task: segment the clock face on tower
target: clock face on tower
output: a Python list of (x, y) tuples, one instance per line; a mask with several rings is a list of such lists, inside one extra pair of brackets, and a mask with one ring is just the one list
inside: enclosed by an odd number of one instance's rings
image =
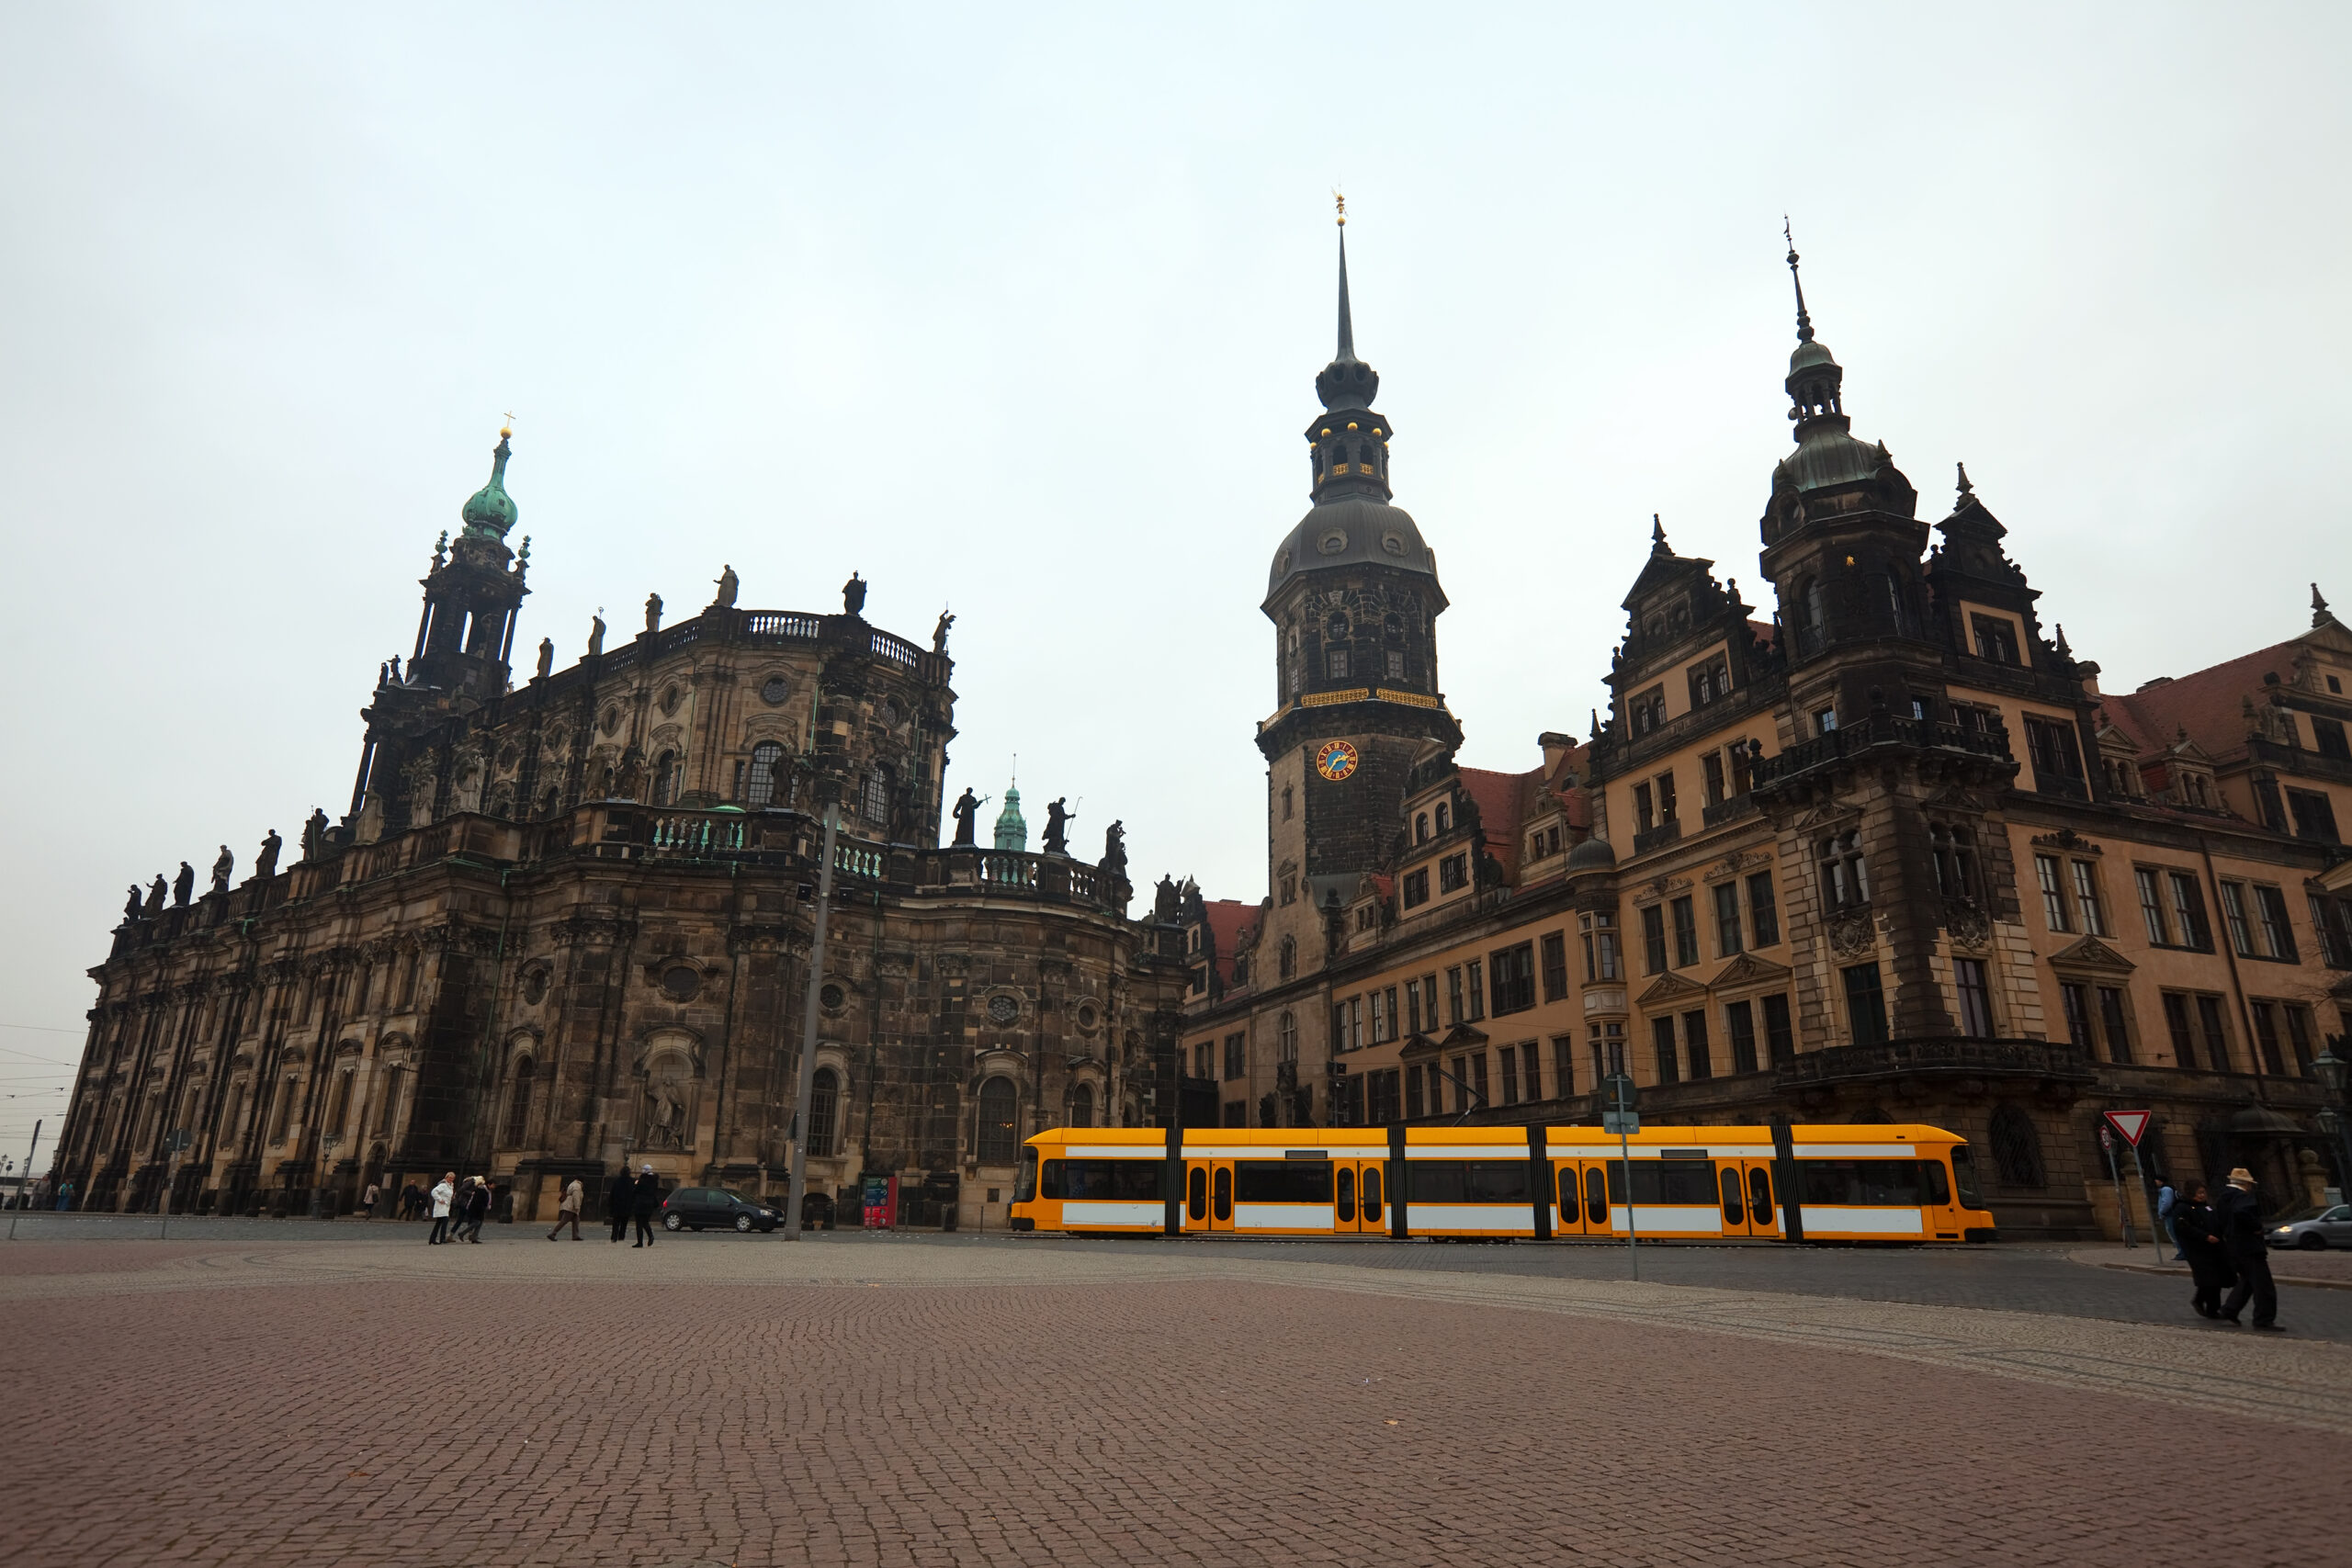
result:
[(1356, 749), (1346, 740), (1333, 740), (1323, 744), (1317, 750), (1315, 761), (1317, 772), (1324, 779), (1334, 782), (1344, 781), (1356, 771), (1360, 760)]

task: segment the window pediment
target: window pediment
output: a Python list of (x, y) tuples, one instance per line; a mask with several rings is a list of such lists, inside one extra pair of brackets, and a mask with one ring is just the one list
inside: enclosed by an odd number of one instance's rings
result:
[(1713, 977), (1712, 988), (1719, 991), (1734, 987), (1770, 984), (1785, 986), (1793, 973), (1789, 967), (1760, 957), (1753, 953), (1744, 953), (1734, 959)]
[(2086, 935), (2050, 956), (2049, 963), (2056, 969), (2092, 971), (2120, 975), (2132, 973), (2137, 966), (2118, 952), (2097, 938)]
[(1646, 1009), (1660, 1003), (1701, 998), (1706, 995), (1707, 988), (1671, 972), (1661, 976), (1636, 998), (1637, 1004)]

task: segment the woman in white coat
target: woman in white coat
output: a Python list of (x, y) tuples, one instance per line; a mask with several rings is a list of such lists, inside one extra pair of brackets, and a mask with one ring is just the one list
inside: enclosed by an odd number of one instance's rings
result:
[(453, 1171), (447, 1174), (431, 1190), (433, 1225), (427, 1244), (439, 1244), (447, 1240), (448, 1225), (455, 1191), (455, 1176)]

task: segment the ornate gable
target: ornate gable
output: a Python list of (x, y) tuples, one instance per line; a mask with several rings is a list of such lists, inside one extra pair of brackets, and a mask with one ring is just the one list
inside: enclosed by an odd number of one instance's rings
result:
[(2115, 950), (2098, 939), (2086, 935), (2051, 956), (2049, 961), (2054, 968), (2094, 970), (2120, 975), (2131, 974), (2137, 967)]
[(1660, 976), (1635, 999), (1645, 1009), (1661, 1003), (1702, 998), (1708, 993), (1706, 988), (1676, 974), (1669, 973)]

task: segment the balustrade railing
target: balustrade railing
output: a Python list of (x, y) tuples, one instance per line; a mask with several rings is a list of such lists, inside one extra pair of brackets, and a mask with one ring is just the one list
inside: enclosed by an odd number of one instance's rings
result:
[(2012, 761), (2006, 728), (1979, 728), (1944, 721), (1876, 714), (1788, 748), (1778, 754), (1753, 761), (1751, 776), (1755, 787), (1777, 783), (1820, 765), (1846, 758), (1880, 745), (1952, 750)]
[(752, 612), (744, 617), (744, 635), (749, 637), (766, 639), (816, 640), (821, 633), (822, 618), (815, 615), (787, 612)]
[(1836, 1046), (1802, 1054), (1780, 1066), (1777, 1072), (1784, 1085), (1900, 1076), (1923, 1072), (2037, 1077), (2055, 1079), (2087, 1080), (2096, 1076), (2085, 1053), (2071, 1044), (2023, 1040), (1931, 1037), (1880, 1043)]

